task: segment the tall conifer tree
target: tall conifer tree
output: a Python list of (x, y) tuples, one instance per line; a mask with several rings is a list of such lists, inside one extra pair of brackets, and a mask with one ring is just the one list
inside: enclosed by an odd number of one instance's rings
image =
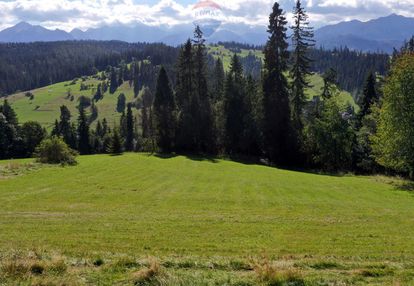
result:
[(181, 49), (178, 61), (176, 89), (176, 101), (178, 108), (177, 144), (177, 148), (179, 151), (190, 152), (194, 151), (195, 141), (195, 137), (193, 131), (196, 126), (194, 125), (193, 114), (191, 111), (192, 103), (195, 91), (195, 75), (194, 68), (193, 45), (189, 39)]
[(154, 102), (154, 115), (157, 144), (162, 152), (170, 152), (174, 149), (175, 131), (175, 108), (174, 95), (170, 85), (169, 79), (167, 75), (166, 71), (163, 66), (160, 71), (159, 76), (157, 82), (156, 90)]
[(152, 132), (152, 124), (151, 120), (152, 116), (153, 95), (151, 91), (148, 87), (143, 88), (142, 97), (142, 112), (141, 116), (142, 134), (143, 138), (148, 138), (151, 136)]
[(265, 68), (263, 76), (263, 99), (265, 151), (269, 159), (274, 163), (281, 165), (286, 165), (290, 164), (291, 154), (290, 142), (291, 136), (291, 126), (289, 100), (288, 83), (284, 73), (287, 69), (288, 52), (287, 50), (288, 46), (286, 33), (287, 29), (286, 27), (287, 23), (284, 13), (277, 2), (273, 5), (273, 10), (269, 18), (269, 22), (268, 31), (270, 35), (264, 51), (265, 57)]
[(378, 97), (376, 89), (376, 79), (374, 74), (370, 73), (367, 78), (365, 84), (361, 101), (361, 108), (359, 116), (361, 118), (368, 114), (372, 105), (373, 104), (378, 101)]
[(140, 67), (139, 62), (135, 61), (133, 65), (133, 82), (134, 96), (135, 98), (138, 97), (139, 93), (141, 88), (139, 75), (140, 73)]
[(202, 30), (199, 26), (196, 26), (194, 33), (194, 37), (193, 41), (194, 45), (194, 57), (195, 79), (195, 92), (194, 92), (191, 104), (191, 111), (194, 124), (193, 132), (195, 136), (195, 151), (202, 152), (212, 152), (215, 148), (214, 143), (212, 111), (207, 82), (206, 59), (206, 50), (205, 41)]
[(225, 74), (222, 59), (218, 58), (215, 64), (214, 70), (213, 85), (212, 98), (213, 102), (217, 102), (221, 100), (222, 100), (224, 91), (225, 79)]
[(242, 151), (241, 145), (243, 141), (243, 137), (245, 129), (245, 122), (244, 118), (245, 114), (245, 105), (244, 107), (246, 92), (245, 80), (243, 76), (243, 69), (238, 56), (234, 55), (232, 59), (230, 71), (228, 74), (226, 84), (224, 102), (225, 125), (226, 147), (226, 151), (230, 154), (241, 153)]
[(130, 152), (134, 150), (134, 136), (135, 138), (134, 131), (134, 121), (132, 109), (132, 105), (130, 102), (127, 106), (126, 121), (126, 133), (125, 146), (125, 150)]
[(14, 110), (9, 103), (7, 99), (5, 100), (4, 101), (2, 107), (0, 104), (0, 112), (4, 114), (6, 121), (7, 119), (8, 124), (10, 124), (16, 127), (18, 126), (18, 119), (16, 114)]
[(80, 108), (79, 110), (78, 127), (77, 131), (78, 135), (78, 150), (82, 155), (89, 154), (90, 154), (90, 140), (89, 142), (90, 137), (89, 130), (89, 126), (87, 117), (83, 108)]
[(290, 73), (292, 79), (291, 98), (292, 114), (293, 124), (300, 137), (303, 128), (302, 115), (302, 111), (306, 101), (305, 89), (310, 87), (308, 76), (311, 75), (310, 65), (311, 61), (308, 56), (309, 50), (313, 45), (313, 28), (309, 26), (308, 17), (305, 10), (302, 6), (301, 0), (297, 0), (293, 13), (294, 17), (294, 24), (291, 28), (293, 32), (292, 39), (293, 49), (292, 56), (293, 64)]
[(118, 77), (117, 70), (113, 67), (111, 68), (110, 83), (110, 93), (113, 94), (117, 90), (118, 86)]

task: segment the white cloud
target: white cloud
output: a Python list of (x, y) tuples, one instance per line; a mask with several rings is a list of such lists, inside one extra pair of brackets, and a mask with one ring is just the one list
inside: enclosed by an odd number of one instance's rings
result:
[[(0, 29), (13, 25), (20, 21), (25, 21), (35, 24), (40, 24), (49, 28), (57, 28), (68, 30), (75, 28), (87, 29), (87, 28), (118, 23), (130, 24), (141, 22), (152, 25), (174, 25), (193, 22), (193, 8), (196, 1), (192, 4), (181, 4), (179, 0), (160, 0), (155, 5), (143, 4), (138, 0), (55, 0), (51, 1), (39, 0), (0, 0)], [(320, 26), (350, 19), (368, 20), (393, 13), (409, 16), (414, 16), (414, 0), (304, 0), (314, 26)], [(254, 25), (266, 25), (269, 13), (273, 4), (273, 0), (233, 0), (219, 1), (215, 0), (221, 5), (223, 13), (220, 17), (223, 22), (232, 24), (243, 23)], [(295, 0), (280, 0), (281, 5), (287, 12), (291, 12)]]

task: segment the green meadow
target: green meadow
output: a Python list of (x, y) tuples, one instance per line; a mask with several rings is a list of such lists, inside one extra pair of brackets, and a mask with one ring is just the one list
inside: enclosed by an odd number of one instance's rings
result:
[(78, 157), (78, 166), (70, 167), (39, 165), (30, 160), (0, 161), (0, 285), (368, 285), (414, 285), (414, 197), (411, 184), (402, 180), (383, 177), (331, 176), (283, 170), (260, 165), (212, 158), (174, 156), (166, 157), (144, 154), (126, 154), (122, 156), (99, 155)]
[[(71, 81), (63, 82), (30, 91), (35, 96), (32, 100), (25, 96), (26, 92), (22, 92), (8, 97), (9, 102), (11, 103), (21, 123), (29, 121), (36, 121), (48, 129), (51, 129), (56, 119), (59, 119), (60, 113), (60, 106), (66, 105), (71, 112), (74, 120), (76, 120), (78, 112), (77, 107), (79, 103), (79, 97), (84, 96), (92, 98), (100, 81), (92, 77), (87, 77), (85, 81), (78, 79), (74, 85)], [(119, 94), (124, 93), (128, 102), (134, 102), (134, 97), (133, 88), (130, 87), (128, 81), (121, 85), (114, 94), (110, 94), (107, 90), (103, 99), (95, 103), (98, 109), (98, 120), (106, 118), (111, 125), (118, 124), (121, 114), (116, 111), (116, 105)], [(82, 83), (90, 87), (88, 90), (81, 90)], [(68, 96), (69, 92), (73, 96), (73, 100)]]

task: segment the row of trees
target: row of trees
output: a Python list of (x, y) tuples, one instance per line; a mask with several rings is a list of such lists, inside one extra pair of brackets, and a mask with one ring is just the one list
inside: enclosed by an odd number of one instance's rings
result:
[[(274, 4), (268, 27), (269, 39), (264, 49), (264, 67), (261, 80), (257, 81), (243, 73), (243, 69), (237, 56), (233, 57), (230, 69), (224, 78), (220, 60), (216, 64), (216, 75), (210, 84), (206, 84), (205, 59), (205, 47), (200, 31), (196, 29), (194, 41), (189, 41), (182, 47), (177, 66), (176, 85), (173, 89), (163, 68), (159, 75), (154, 104), (154, 132), (157, 144), (161, 151), (225, 153), (231, 155), (253, 155), (267, 158), (269, 162), (280, 166), (321, 168), (329, 171), (352, 170), (363, 172), (375, 172), (387, 170), (413, 174), (412, 143), (413, 123), (411, 119), (413, 112), (411, 100), (414, 89), (411, 78), (410, 65), (413, 56), (409, 45), (394, 57), (392, 70), (385, 83), (372, 71), (365, 76), (363, 92), (360, 97), (360, 110), (355, 112), (354, 107), (340, 104), (336, 72), (330, 68), (324, 75), (324, 86), (320, 95), (309, 101), (305, 91), (311, 86), (308, 79), (312, 69), (313, 31), (308, 22), (308, 17), (299, 0), (294, 9), (294, 20), (292, 40), (292, 52), (288, 52), (287, 23), (284, 13), (278, 3)], [(216, 87), (209, 91), (208, 86)], [(406, 96), (405, 102), (399, 99)], [(403, 131), (399, 128), (405, 123)]]
[[(150, 70), (162, 64), (170, 73), (171, 80), (175, 83), (174, 73), (171, 73), (176, 58), (179, 52), (179, 48), (171, 47), (161, 44), (150, 44), (140, 43), (132, 44), (115, 41), (66, 41), (64, 42), (11, 43), (0, 44), (0, 64), (2, 68), (0, 72), (0, 96), (5, 96), (21, 90), (29, 90), (87, 75), (93, 75), (109, 66), (118, 68), (119, 74), (123, 76), (123, 68), (129, 67), (123, 63), (133, 61), (151, 64), (143, 67), (148, 69), (147, 74), (152, 76), (142, 80), (152, 81), (147, 84), (154, 91), (156, 78)], [(311, 49), (312, 65), (312, 71), (323, 73), (326, 69), (333, 68), (338, 71), (338, 82), (342, 88), (351, 92), (358, 91), (362, 88), (364, 75), (371, 69), (373, 69), (384, 75), (387, 67), (389, 56), (385, 54), (369, 54), (352, 51), (344, 48), (332, 51), (326, 51), (322, 49)], [(260, 71), (262, 64), (259, 58), (252, 54), (241, 60), (246, 73), (250, 74), (257, 80), (260, 76)], [(263, 47), (252, 46), (235, 43), (218, 43), (235, 52), (244, 49), (257, 50)], [(211, 56), (206, 64), (210, 67), (214, 65)], [(132, 67), (124, 76), (131, 78)]]
[(299, 0), (294, 9), (293, 42), (292, 53), (288, 52), (287, 23), (284, 13), (277, 2), (274, 6), (268, 25), (269, 39), (264, 49), (264, 67), (261, 78), (257, 80), (245, 74), (239, 58), (234, 54), (229, 72), (225, 74), (220, 60), (216, 61), (215, 76), (207, 84), (206, 59), (206, 50), (201, 32), (197, 27), (194, 39), (183, 46), (180, 53), (177, 66), (175, 87), (173, 88), (163, 68), (159, 75), (154, 104), (154, 125), (157, 144), (161, 151), (168, 152), (225, 153), (231, 155), (265, 156), (271, 163), (282, 166), (313, 166), (319, 164), (332, 170), (346, 165), (343, 161), (343, 156), (330, 156), (332, 149), (352, 147), (352, 141), (346, 145), (344, 140), (350, 140), (352, 110), (350, 107), (348, 117), (344, 115), (337, 101), (336, 79), (333, 71), (324, 77), (325, 85), (321, 93), (322, 100), (307, 101), (305, 90), (310, 87), (308, 77), (311, 73), (311, 62), (309, 52), (313, 46), (313, 31), (308, 22), (308, 17)]
[(45, 138), (47, 134), (46, 130), (42, 128), (40, 124), (36, 122), (26, 122), (20, 126), (16, 114), (10, 105), (7, 100), (0, 106), (0, 159), (3, 159), (19, 157), (31, 157), (39, 143)]

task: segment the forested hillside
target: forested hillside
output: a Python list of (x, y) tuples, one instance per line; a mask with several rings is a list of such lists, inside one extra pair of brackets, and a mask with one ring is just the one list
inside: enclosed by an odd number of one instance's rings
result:
[(53, 42), (47, 43), (41, 42), (26, 44), (0, 44), (0, 95), (7, 95), (19, 91), (25, 91), (72, 79), (83, 76), (92, 75), (107, 68), (109, 66), (115, 66), (119, 64), (123, 61), (130, 62), (134, 59), (141, 60), (151, 58), (152, 63), (156, 65), (171, 65), (174, 63), (178, 53), (178, 49), (166, 46), (162, 44), (146, 44), (142, 43), (132, 44), (115, 41), (102, 42), (94, 41), (68, 41), (64, 42)]
[[(64, 42), (5, 44), (0, 44), (0, 96), (9, 95), (19, 91), (26, 91), (73, 79), (79, 77), (92, 75), (104, 70), (109, 66), (117, 66), (123, 62), (129, 63), (133, 60), (144, 60), (149, 59), (154, 66), (163, 65), (171, 69), (176, 61), (180, 49), (160, 44), (150, 44), (140, 43), (132, 44), (116, 41), (101, 42), (95, 41), (66, 41)], [(370, 72), (376, 72), (381, 75), (385, 75), (388, 69), (389, 56), (384, 54), (359, 53), (343, 49), (328, 51), (319, 49), (311, 51), (312, 71), (322, 74), (330, 68), (337, 70), (339, 86), (355, 96), (362, 90), (363, 78)], [(261, 76), (263, 53), (263, 47), (246, 45), (235, 43), (220, 43), (209, 47), (209, 55), (223, 57), (225, 69), (229, 68), (231, 54), (236, 53), (240, 55), (245, 71), (257, 79)], [(215, 64), (209, 60), (210, 65)]]

